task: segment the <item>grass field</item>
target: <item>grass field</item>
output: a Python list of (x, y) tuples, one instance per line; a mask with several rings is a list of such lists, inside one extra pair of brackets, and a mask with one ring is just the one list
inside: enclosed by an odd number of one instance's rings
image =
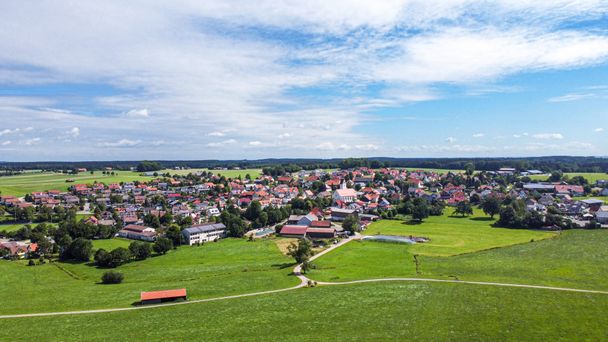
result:
[[(125, 277), (124, 283), (117, 285), (98, 285), (101, 276), (106, 270), (84, 263), (55, 263), (28, 267), (26, 261), (13, 262), (0, 260), (0, 313), (20, 313), (116, 307), (126, 307), (139, 300), (140, 291), (168, 289), (185, 287), (188, 291), (189, 297), (195, 299), (289, 287), (298, 283), (297, 278), (290, 276), (292, 259), (281, 254), (273, 241), (260, 240), (255, 242), (233, 239), (228, 239), (215, 243), (209, 243), (199, 247), (185, 246), (164, 256), (155, 257), (142, 261), (132, 262), (117, 268)], [(95, 247), (101, 247), (98, 241)]]
[(431, 239), (430, 242), (415, 245), (411, 247), (411, 252), (415, 254), (440, 256), (444, 256), (474, 252), (486, 249), (505, 246), (553, 237), (555, 233), (537, 231), (513, 229), (495, 228), (491, 226), (494, 221), (482, 214), (479, 210), (475, 210), (475, 215), (468, 217), (451, 217), (452, 208), (445, 208), (443, 216), (432, 216), (426, 219), (420, 224), (412, 224), (396, 220), (383, 220), (372, 223), (363, 234), (372, 235), (376, 234), (427, 237)]
[[(604, 173), (566, 173), (563, 175), (567, 176), (566, 175), (571, 178), (577, 176), (582, 176), (587, 179), (590, 184), (595, 184), (597, 180), (608, 180), (608, 174)], [(529, 177), (533, 180), (535, 180), (546, 181), (549, 177), (550, 176), (544, 175), (534, 175)]]
[(445, 257), (419, 256), (419, 270), (421, 274), (417, 274), (411, 246), (403, 244), (383, 243), (367, 241), (352, 242), (314, 261), (317, 268), (309, 274), (312, 279), (323, 281), (343, 281), (372, 278), (393, 277), (423, 277), (542, 285), (582, 288), (587, 289), (608, 290), (608, 280), (605, 276), (608, 272), (608, 264), (604, 263), (608, 256), (608, 231), (602, 230), (587, 231), (583, 230), (565, 231), (557, 238), (474, 253)]
[[(0, 231), (4, 231), (9, 232), (16, 231), (20, 229), (28, 223), (19, 223), (15, 224), (11, 223), (12, 224), (0, 224)], [(34, 223), (29, 225), (33, 228), (37, 226), (37, 225), (38, 224)], [(50, 224), (52, 223), (48, 223), (46, 224)], [(54, 225), (56, 224), (51, 224)]]
[[(86, 183), (90, 184), (94, 182), (112, 183), (127, 182), (137, 180), (147, 180), (153, 178), (142, 176), (139, 173), (127, 171), (115, 171), (117, 174), (113, 176), (102, 175), (101, 171), (97, 171), (92, 175), (88, 172), (75, 175), (71, 175), (59, 173), (30, 173), (22, 175), (0, 177), (0, 194), (4, 195), (23, 196), (28, 193), (40, 191), (53, 190), (66, 191), (72, 184), (82, 183)], [(73, 183), (66, 182), (67, 179), (74, 179)]]
[(330, 341), (343, 340), (364, 341), (393, 340), (438, 341), (456, 340), (469, 341), (517, 341), (604, 340), (608, 333), (608, 317), (605, 313), (608, 306), (608, 295), (569, 293), (533, 289), (507, 288), (473, 285), (405, 283), (377, 283), (342, 286), (311, 288), (254, 297), (136, 311), (73, 316), (42, 317), (22, 319), (11, 319), (1, 322), (0, 340), (11, 340), (27, 331), (27, 337), (36, 340), (82, 340), (93, 341), (120, 340), (200, 340), (221, 341), (248, 340), (281, 341)]
[(128, 247), (133, 241), (134, 240), (130, 240), (121, 238), (113, 238), (111, 239), (93, 240), (93, 249), (95, 250), (104, 248), (106, 251), (110, 251), (114, 249), (119, 247), (128, 248)]
[(222, 175), (228, 178), (236, 178), (240, 175), (243, 179), (248, 173), (253, 180), (258, 177), (261, 173), (262, 169), (253, 169), (231, 170), (215, 170), (203, 168), (194, 168), (192, 169), (181, 170), (165, 169), (157, 172), (160, 174), (169, 173), (172, 175), (185, 175), (202, 171), (209, 171), (217, 175)]

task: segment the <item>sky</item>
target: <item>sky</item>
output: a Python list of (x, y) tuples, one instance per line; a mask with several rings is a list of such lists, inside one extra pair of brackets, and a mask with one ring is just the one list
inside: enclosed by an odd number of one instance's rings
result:
[(0, 157), (1, 161), (188, 159), (330, 158), (383, 156), (394, 157), (492, 157), (566, 155), (608, 156), (608, 1), (553, 1), (382, 0), (362, 1), (322, 0), (300, 1), (187, 1), (42, 0), (0, 2)]

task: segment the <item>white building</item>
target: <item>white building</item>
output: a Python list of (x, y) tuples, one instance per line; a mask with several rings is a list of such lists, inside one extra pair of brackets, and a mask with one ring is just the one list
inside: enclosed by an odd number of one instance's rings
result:
[(211, 241), (215, 241), (221, 238), (226, 237), (226, 226), (221, 223), (216, 223), (212, 224), (205, 224), (194, 226), (187, 228), (183, 229), (182, 234), (186, 243), (189, 245), (193, 245), (193, 244)]
[(355, 190), (350, 188), (344, 188), (342, 189), (338, 189), (334, 191), (333, 196), (334, 201), (338, 201), (339, 200), (348, 203), (354, 202), (357, 198), (357, 194)]

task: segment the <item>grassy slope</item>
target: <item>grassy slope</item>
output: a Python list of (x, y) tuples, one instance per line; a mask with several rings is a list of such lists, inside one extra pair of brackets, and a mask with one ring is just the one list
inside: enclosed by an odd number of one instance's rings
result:
[[(100, 171), (96, 171), (93, 175), (87, 172), (76, 175), (70, 175), (58, 173), (31, 173), (23, 175), (0, 177), (0, 193), (3, 195), (10, 195), (23, 196), (28, 193), (40, 191), (53, 190), (59, 190), (63, 191), (67, 190), (69, 186), (79, 183), (93, 183), (94, 181), (106, 183), (115, 183), (139, 180), (147, 180), (153, 178), (142, 176), (136, 172), (124, 171), (114, 171), (118, 174), (114, 176), (104, 176)], [(74, 179), (73, 183), (66, 182), (67, 179)]]
[(447, 208), (442, 216), (432, 216), (428, 218), (421, 224), (410, 224), (395, 220), (382, 220), (371, 224), (363, 234), (368, 235), (373, 235), (377, 234), (427, 237), (432, 240), (428, 243), (413, 245), (410, 250), (413, 254), (444, 256), (473, 252), (486, 249), (528, 242), (533, 239), (538, 240), (553, 237), (554, 233), (526, 230), (494, 228), (490, 225), (495, 222), (482, 215), (479, 210), (475, 211), (476, 215), (469, 217), (451, 217), (452, 208)]
[(166, 255), (124, 265), (116, 269), (125, 275), (125, 282), (119, 285), (102, 285), (97, 283), (105, 270), (81, 263), (58, 263), (27, 267), (25, 261), (14, 262), (4, 261), (0, 262), (0, 313), (19, 313), (100, 308), (128, 306), (139, 298), (139, 291), (145, 291), (186, 287), (191, 298), (202, 298), (288, 287), (297, 284), (297, 279), (291, 276), (291, 259), (282, 255), (273, 241), (264, 241), (248, 242), (244, 240), (228, 239), (217, 243), (210, 243), (200, 247), (183, 247)]
[(445, 257), (419, 256), (421, 274), (416, 274), (415, 265), (411, 249), (409, 245), (363, 241), (353, 242), (318, 259), (314, 262), (317, 268), (309, 274), (312, 279), (323, 281), (343, 281), (359, 279), (389, 277), (411, 277), (456, 278), (462, 280), (467, 280), (545, 285), (601, 290), (608, 290), (608, 280), (605, 276), (608, 272), (608, 265), (604, 262), (608, 257), (608, 232), (603, 230), (589, 231), (576, 230), (565, 232), (558, 238), (467, 254)]
[(608, 318), (605, 311), (608, 306), (608, 296), (557, 292), (543, 290), (448, 284), (378, 283), (307, 289), (254, 297), (137, 311), (75, 316), (43, 317), (2, 321), (3, 327), (0, 331), (0, 340), (10, 340), (26, 331), (28, 338), (36, 340), (146, 340), (271, 340), (275, 341), (330, 340), (405, 340), (428, 341), (463, 340), (603, 340), (608, 332)]

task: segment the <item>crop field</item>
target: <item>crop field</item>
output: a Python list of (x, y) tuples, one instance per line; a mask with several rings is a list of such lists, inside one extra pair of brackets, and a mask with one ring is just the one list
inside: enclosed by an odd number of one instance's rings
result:
[(455, 340), (471, 341), (522, 340), (552, 341), (565, 340), (604, 340), (608, 332), (608, 316), (604, 314), (608, 303), (608, 295), (558, 292), (545, 290), (474, 285), (401, 282), (387, 282), (299, 289), (294, 291), (243, 298), (132, 311), (71, 316), (39, 317), (1, 321), (0, 340), (10, 340), (24, 332), (33, 340), (70, 340), (105, 341), (109, 339), (158, 341), (173, 340), (198, 340), (223, 341), (246, 340), (281, 341), (392, 340), (438, 341)]
[(474, 252), (486, 249), (501, 247), (554, 237), (555, 233), (520, 229), (513, 229), (497, 228), (490, 226), (495, 222), (476, 209), (473, 215), (468, 217), (452, 216), (453, 208), (445, 208), (443, 216), (429, 216), (422, 224), (390, 220), (382, 220), (371, 224), (362, 234), (369, 235), (376, 235), (374, 234), (426, 237), (432, 239), (427, 243), (417, 244), (411, 247), (411, 252), (415, 254), (439, 256), (446, 256)]
[[(564, 173), (564, 176), (567, 176), (571, 178), (577, 176), (582, 176), (587, 179), (590, 184), (595, 184), (597, 180), (608, 180), (608, 174), (604, 173)], [(533, 180), (535, 180), (546, 181), (549, 177), (550, 176), (544, 175), (534, 175), (529, 177)]]
[[(189, 298), (196, 299), (290, 287), (298, 283), (297, 278), (289, 276), (292, 271), (292, 260), (280, 253), (274, 242), (261, 240), (250, 242), (243, 240), (227, 239), (216, 243), (209, 243), (199, 247), (184, 246), (165, 255), (126, 264), (115, 269), (124, 274), (125, 279), (123, 283), (118, 285), (105, 285), (99, 284), (101, 276), (106, 270), (97, 268), (91, 263), (77, 263), (57, 262), (27, 267), (27, 261), (0, 261), (0, 314), (56, 311), (116, 307), (127, 307), (139, 299), (139, 292), (186, 287), (188, 291)], [(104, 245), (97, 241), (95, 247), (99, 248)], [(110, 240), (113, 244), (119, 241)]]
[[(73, 175), (58, 173), (30, 173), (22, 175), (0, 177), (0, 194), (4, 195), (23, 196), (28, 193), (41, 191), (54, 190), (66, 191), (72, 184), (83, 183), (91, 184), (94, 182), (112, 183), (127, 182), (137, 180), (148, 180), (153, 178), (142, 176), (139, 173), (127, 171), (114, 171), (117, 175), (103, 175), (101, 171), (97, 171), (92, 175), (87, 172)], [(67, 182), (65, 181), (72, 178), (75, 182)]]

